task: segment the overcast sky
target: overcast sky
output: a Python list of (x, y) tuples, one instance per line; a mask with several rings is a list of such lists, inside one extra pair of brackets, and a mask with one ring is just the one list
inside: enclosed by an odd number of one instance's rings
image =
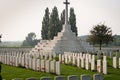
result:
[[(57, 6), (59, 12), (59, 16), (60, 14), (64, 8), (63, 2), (66, 0), (0, 0), (0, 34), (2, 34), (2, 41), (19, 41), (24, 40), (28, 33), (33, 32), (37, 33), (36, 34), (38, 39), (42, 38), (41, 37), (41, 27), (44, 14), (46, 7), (48, 7), (50, 11), (51, 12), (54, 6)], [(93, 26), (94, 25), (105, 22), (105, 25), (112, 28), (113, 34), (120, 34), (120, 0), (67, 0), (71, 2), (70, 3), (69, 8), (72, 7), (74, 8), (77, 20), (78, 35), (80, 36), (83, 35), (88, 35)]]

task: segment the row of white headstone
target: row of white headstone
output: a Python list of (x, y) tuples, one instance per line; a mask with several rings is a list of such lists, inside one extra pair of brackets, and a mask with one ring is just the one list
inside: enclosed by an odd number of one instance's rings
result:
[(18, 67), (19, 66), (24, 67), (28, 69), (32, 69), (36, 71), (40, 71), (49, 73), (53, 73), (59, 75), (60, 75), (60, 62), (59, 61), (51, 60), (43, 60), (35, 58), (28, 56), (14, 56), (3, 54), (1, 55), (0, 53), (0, 63), (1, 61), (4, 65), (5, 64)]
[(120, 56), (119, 58), (115, 57), (113, 57), (113, 67), (116, 68), (120, 68)]
[(30, 52), (29, 55), (35, 58), (45, 59), (46, 60), (51, 60), (55, 58), (56, 56), (57, 55), (53, 52), (46, 52), (41, 51), (37, 52)]
[[(61, 63), (67, 64), (71, 64), (77, 66), (79, 68), (85, 68), (87, 70), (93, 70), (91, 71), (97, 70), (99, 73), (104, 72), (102, 73), (107, 74), (107, 63), (106, 56), (103, 57), (103, 60), (100, 60), (100, 59), (96, 61), (95, 56), (96, 55), (87, 54), (83, 53), (85, 54), (81, 53), (69, 53), (67, 52), (63, 54), (59, 54), (59, 59)], [(94, 63), (97, 62), (97, 65)]]
[(18, 51), (19, 52), (15, 51), (8, 51), (10, 50), (5, 51), (4, 49), (1, 49), (0, 54), (3, 55), (15, 56), (19, 57), (28, 56), (29, 58), (29, 56), (34, 58), (38, 58), (47, 60), (51, 60), (55, 58), (56, 56), (57, 55), (53, 52), (42, 52), (44, 51), (40, 52), (42, 51), (36, 52), (27, 52), (29, 53)]
[(23, 53), (23, 52), (27, 53), (32, 49), (30, 48), (0, 48), (0, 53)]

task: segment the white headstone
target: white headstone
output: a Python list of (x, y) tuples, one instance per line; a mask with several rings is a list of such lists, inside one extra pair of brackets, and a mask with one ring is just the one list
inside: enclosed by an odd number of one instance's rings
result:
[(62, 63), (64, 63), (64, 55), (62, 55)]
[(91, 70), (95, 70), (95, 60), (93, 58), (91, 61)]
[(28, 70), (29, 66), (29, 59), (27, 58), (25, 58), (25, 68), (27, 68)]
[(62, 59), (62, 54), (59, 54), (59, 60), (61, 63)]
[(50, 71), (50, 62), (51, 61), (47, 60), (45, 62), (45, 72), (49, 73)]
[(25, 66), (25, 58), (24, 57), (20, 58), (22, 59), (22, 61), (21, 65), (24, 66)]
[(84, 58), (81, 58), (81, 68), (84, 68)]
[(68, 59), (66, 54), (65, 57), (65, 64), (68, 64)]
[(72, 64), (75, 65), (76, 65), (75, 62), (75, 56), (72, 56)]
[(80, 67), (80, 59), (78, 55), (77, 60), (77, 67)]
[(33, 58), (29, 57), (29, 68), (32, 69), (33, 65), (32, 66), (33, 62), (32, 59)]
[(117, 58), (115, 57), (113, 57), (113, 67), (116, 68), (117, 68)]
[(19, 63), (18, 57), (15, 57), (15, 65), (17, 68), (18, 65), (18, 61)]
[(71, 55), (68, 55), (68, 61), (70, 64), (72, 60), (71, 59)]
[(43, 60), (41, 60), (40, 64), (41, 62), (41, 71), (44, 72), (45, 70), (45, 61)]
[(85, 69), (88, 70), (89, 68), (89, 59), (87, 57), (85, 60)]
[(40, 71), (40, 59), (37, 59), (36, 62), (36, 70), (39, 71)]
[(105, 60), (103, 60), (103, 73), (106, 74), (107, 74), (107, 61)]
[(91, 63), (91, 54), (89, 54), (89, 63)]
[(105, 56), (103, 56), (103, 60), (107, 60), (107, 57)]
[(33, 58), (33, 63), (32, 67), (33, 65), (33, 70), (36, 70), (36, 60), (37, 59)]
[(60, 75), (60, 62), (58, 60), (56, 63), (56, 74), (59, 75)]
[(100, 74), (101, 72), (101, 60), (97, 60), (97, 70)]
[(50, 71), (51, 73), (55, 73), (55, 61), (51, 61), (50, 64)]
[(119, 58), (119, 69), (120, 67), (120, 56)]

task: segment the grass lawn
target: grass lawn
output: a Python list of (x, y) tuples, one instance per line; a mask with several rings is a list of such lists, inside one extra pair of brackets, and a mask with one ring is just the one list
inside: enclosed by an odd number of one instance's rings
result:
[[(2, 64), (2, 72), (1, 74), (3, 79), (10, 80), (16, 78), (20, 78), (24, 79), (32, 77), (34, 77), (38, 79), (40, 79), (40, 77), (46, 76), (48, 77), (52, 77), (52, 78), (57, 75), (53, 74), (51, 74), (42, 72), (38, 72), (36, 71), (30, 70), (23, 68), (15, 67)], [(62, 63), (61, 68), (61, 75), (65, 76), (66, 77), (69, 75), (77, 75), (79, 76), (83, 74), (87, 74), (91, 76), (92, 78), (93, 74), (95, 74), (98, 72), (93, 72), (89, 70), (81, 69), (73, 66), (63, 65)], [(108, 60), (108, 74), (106, 75), (104, 75), (104, 80), (120, 80), (120, 69), (116, 69), (112, 68), (112, 60)]]

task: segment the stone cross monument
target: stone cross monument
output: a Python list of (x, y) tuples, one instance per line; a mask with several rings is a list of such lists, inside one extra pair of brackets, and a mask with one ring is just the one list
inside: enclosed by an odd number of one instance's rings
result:
[(65, 24), (64, 24), (62, 29), (61, 32), (58, 32), (57, 36), (54, 36), (53, 40), (40, 40), (40, 41), (31, 51), (31, 53), (37, 52), (39, 51), (43, 53), (47, 52), (45, 53), (53, 52), (57, 54), (61, 54), (65, 52), (74, 52), (79, 53), (81, 52), (92, 51), (93, 49), (90, 44), (84, 41), (80, 40), (80, 38), (76, 37), (75, 33), (73, 31), (72, 33), (71, 27), (72, 26), (68, 24), (68, 4), (71, 4), (67, 1), (69, 0), (66, 0), (66, 2), (64, 2), (65, 6)]
[(69, 0), (66, 0), (66, 2), (64, 2), (66, 8), (65, 9), (65, 24), (68, 24), (68, 4), (71, 4), (67, 1)]

